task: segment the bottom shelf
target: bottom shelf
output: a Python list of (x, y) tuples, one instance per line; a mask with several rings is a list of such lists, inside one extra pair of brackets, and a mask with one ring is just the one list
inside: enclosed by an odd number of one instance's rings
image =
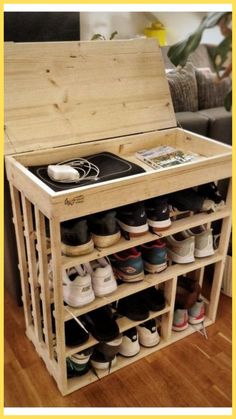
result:
[[(110, 372), (106, 371), (97, 371), (98, 377), (91, 371), (80, 377), (75, 377), (68, 380), (68, 386), (66, 395), (85, 386), (124, 367), (139, 360), (140, 359), (169, 345), (194, 333), (201, 328), (201, 325), (189, 325), (188, 328), (181, 332), (174, 332), (173, 330), (170, 339), (166, 340), (162, 340), (157, 346), (150, 348), (146, 348), (142, 347), (139, 353), (135, 356), (131, 358), (126, 358), (119, 355), (117, 357), (117, 363), (111, 368)], [(205, 327), (207, 327), (213, 323), (209, 318), (205, 318)]]

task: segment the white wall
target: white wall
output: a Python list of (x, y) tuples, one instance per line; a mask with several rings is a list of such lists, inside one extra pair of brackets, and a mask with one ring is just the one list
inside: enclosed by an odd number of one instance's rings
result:
[[(143, 29), (147, 26), (157, 17), (165, 26), (167, 31), (167, 44), (170, 45), (183, 39), (197, 28), (204, 14), (199, 12), (156, 12), (152, 13), (138, 12), (80, 12), (81, 38), (83, 40), (89, 40), (94, 33), (99, 33), (108, 38), (113, 31), (117, 30), (118, 34), (117, 38), (124, 39), (131, 38), (139, 35), (143, 35)], [(218, 28), (212, 28), (204, 33), (202, 40), (202, 42), (209, 43), (218, 44), (222, 38), (222, 37)]]

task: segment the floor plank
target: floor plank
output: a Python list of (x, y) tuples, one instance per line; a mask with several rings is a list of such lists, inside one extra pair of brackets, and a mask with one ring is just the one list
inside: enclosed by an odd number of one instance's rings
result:
[(24, 329), (23, 309), (15, 305), (10, 296), (6, 294), (5, 301), (5, 407), (12, 407), (153, 407), (231, 407), (232, 388), (231, 373), (231, 357), (232, 351), (231, 340), (232, 334), (231, 299), (221, 294), (219, 309), (216, 323), (208, 328), (208, 340), (204, 339), (198, 332), (139, 361), (65, 397), (61, 396), (53, 379), (48, 373), (43, 362), (38, 356), (32, 344), (25, 336)]

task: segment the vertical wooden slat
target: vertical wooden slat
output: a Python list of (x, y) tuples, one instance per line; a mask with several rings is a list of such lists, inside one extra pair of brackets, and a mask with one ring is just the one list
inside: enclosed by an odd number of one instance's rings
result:
[(196, 270), (194, 273), (194, 278), (198, 281), (200, 286), (202, 287), (204, 277), (205, 267), (201, 267), (201, 268)]
[(24, 233), (23, 228), (22, 215), (20, 203), (20, 194), (18, 190), (10, 183), (10, 192), (12, 204), (13, 214), (13, 218), (15, 229), (17, 249), (18, 251), (19, 266), (21, 282), (22, 298), (23, 302), (24, 314), (25, 318), (26, 330), (32, 325), (31, 303), (28, 276), (27, 260), (25, 248)]
[(36, 207), (34, 207), (35, 216), (36, 224), (36, 233), (38, 249), (38, 253), (39, 273), (41, 289), (42, 300), (43, 318), (44, 329), (45, 341), (47, 346), (50, 359), (54, 358), (53, 357), (53, 343), (52, 330), (51, 309), (50, 296), (49, 285), (48, 270), (47, 249), (47, 245), (45, 227), (45, 218), (41, 211)]
[[(231, 231), (232, 225), (232, 217), (230, 216), (223, 219), (220, 237), (219, 246), (218, 250), (222, 255), (222, 260), (216, 263), (215, 266), (210, 298), (210, 302), (207, 313), (208, 317), (215, 322), (216, 317), (221, 288), (226, 259)], [(232, 204), (232, 179), (230, 179), (228, 189), (226, 204), (230, 208)]]
[(177, 281), (177, 277), (175, 277), (171, 279), (166, 281), (164, 285), (164, 295), (167, 302), (170, 306), (170, 311), (164, 315), (162, 316), (161, 327), (161, 333), (162, 337), (164, 340), (168, 340), (170, 338), (172, 329), (173, 317), (175, 301), (176, 291)]
[(40, 299), (38, 279), (37, 270), (37, 264), (35, 242), (35, 237), (33, 225), (32, 210), (31, 204), (29, 200), (22, 194), (22, 203), (24, 222), (25, 232), (26, 246), (28, 258), (29, 277), (31, 288), (31, 298), (33, 311), (34, 323), (35, 330), (36, 336), (40, 343), (43, 339), (42, 326), (40, 304)]
[(60, 390), (64, 395), (67, 388), (66, 358), (65, 347), (64, 316), (63, 303), (62, 280), (61, 257), (61, 243), (60, 224), (59, 219), (53, 218), (49, 220), (50, 226), (51, 248), (52, 259), (53, 277), (54, 296), (55, 316), (56, 333), (58, 365), (59, 365), (58, 372), (58, 381), (57, 383)]

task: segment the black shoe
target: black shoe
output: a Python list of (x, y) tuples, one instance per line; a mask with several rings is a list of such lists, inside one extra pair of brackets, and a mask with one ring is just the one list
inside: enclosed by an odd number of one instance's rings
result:
[(91, 235), (88, 230), (87, 219), (83, 218), (76, 219), (67, 221), (61, 223), (61, 233), (62, 247), (62, 251), (65, 255), (72, 256), (81, 255), (86, 254), (92, 252), (94, 248), (94, 244), (92, 240)]
[(116, 220), (116, 211), (112, 210), (110, 211), (98, 213), (93, 215), (88, 218), (89, 228), (92, 233), (92, 237), (95, 245), (102, 248), (107, 247), (117, 242), (120, 238), (120, 229)]
[(145, 207), (147, 215), (147, 221), (149, 226), (155, 231), (159, 231), (168, 228), (171, 224), (169, 207), (168, 200), (166, 197), (158, 197), (146, 201), (145, 203)]
[(107, 342), (100, 342), (97, 346), (96, 344), (96, 349), (101, 353), (103, 354), (106, 361), (111, 361), (116, 355), (119, 351), (120, 346), (122, 342), (122, 335), (120, 334), (117, 338)]
[(86, 328), (92, 335), (96, 340), (101, 341), (107, 342), (117, 338), (119, 335), (119, 328), (116, 322), (113, 317), (113, 314), (111, 310), (108, 306), (104, 306), (80, 316), (81, 321), (82, 321)]
[(137, 293), (127, 297), (120, 299), (117, 306), (117, 312), (122, 315), (125, 316), (131, 320), (137, 321), (141, 321), (147, 319), (149, 316), (149, 311), (145, 303), (142, 299)]
[(65, 342), (67, 346), (77, 346), (81, 345), (86, 342), (89, 338), (89, 333), (88, 333), (84, 330), (82, 326), (81, 326), (73, 319), (72, 319), (65, 322)]
[(144, 204), (140, 202), (141, 203), (137, 203), (118, 208), (117, 211), (117, 220), (120, 227), (123, 231), (128, 233), (131, 236), (137, 236), (145, 234), (148, 230), (147, 217), (145, 210)]
[(116, 364), (116, 361), (117, 359), (115, 354), (114, 357), (108, 360), (105, 355), (101, 352), (95, 347), (95, 349), (90, 359), (91, 364), (94, 369), (97, 370), (107, 370), (109, 371), (112, 366)]
[(210, 182), (210, 183), (205, 184), (198, 187), (198, 193), (205, 198), (207, 198), (215, 202), (217, 205), (221, 203), (224, 204), (224, 202), (223, 198), (214, 182)]
[(155, 311), (159, 311), (165, 308), (165, 300), (163, 291), (154, 287), (150, 287), (138, 293), (138, 296), (142, 298), (143, 302), (147, 305), (148, 310)]
[(182, 190), (169, 195), (169, 202), (172, 206), (180, 211), (189, 211), (198, 212), (202, 211), (203, 206), (204, 202), (204, 197), (200, 196), (194, 189), (189, 188), (189, 189)]

